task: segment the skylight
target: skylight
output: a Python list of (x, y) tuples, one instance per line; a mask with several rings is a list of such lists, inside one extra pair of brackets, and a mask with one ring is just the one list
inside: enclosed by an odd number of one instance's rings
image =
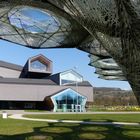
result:
[(59, 28), (60, 24), (58, 20), (52, 15), (46, 11), (39, 9), (31, 7), (25, 6), (21, 6), (23, 7), (17, 6), (19, 7), (16, 7), (8, 13), (9, 20), (12, 25), (16, 27), (32, 33), (51, 33), (56, 32)]

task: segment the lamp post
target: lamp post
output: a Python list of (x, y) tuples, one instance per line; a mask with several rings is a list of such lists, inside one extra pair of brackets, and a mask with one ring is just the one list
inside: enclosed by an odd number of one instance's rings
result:
[[(76, 112), (78, 112), (78, 82), (77, 84), (78, 81), (76, 76), (75, 79), (76, 90), (77, 94), (76, 92), (77, 95), (76, 104)], [(76, 69), (77, 71), (77, 67), (75, 66), (74, 68), (77, 73)]]

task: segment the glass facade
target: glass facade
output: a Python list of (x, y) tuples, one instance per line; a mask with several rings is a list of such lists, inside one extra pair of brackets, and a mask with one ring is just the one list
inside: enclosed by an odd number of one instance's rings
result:
[(76, 72), (77, 71), (71, 70), (69, 70), (60, 74), (60, 85), (72, 84), (76, 83), (75, 84), (79, 82), (82, 82), (83, 81), (83, 77)]
[(42, 63), (38, 60), (34, 60), (36, 61), (31, 62), (31, 70), (43, 71), (47, 71), (47, 65)]
[(87, 97), (81, 95), (77, 92), (71, 89), (67, 89), (51, 97), (52, 100), (54, 105), (54, 112), (58, 111), (69, 112), (84, 112), (85, 110), (85, 106), (87, 98)]

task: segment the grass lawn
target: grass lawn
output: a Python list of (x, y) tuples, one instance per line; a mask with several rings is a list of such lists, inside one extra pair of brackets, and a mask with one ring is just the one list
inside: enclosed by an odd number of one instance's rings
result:
[(78, 124), (58, 123), (34, 122), (36, 121), (15, 120), (13, 119), (2, 119), (0, 116), (0, 140), (119, 140), (140, 140), (140, 127), (136, 126), (123, 126), (119, 127), (115, 126), (99, 125), (90, 125)]
[(140, 114), (44, 114), (40, 115), (23, 115), (26, 117), (35, 118), (46, 119), (50, 119), (65, 120), (76, 120), (91, 121), (99, 121), (112, 122), (116, 121), (114, 122), (139, 122), (140, 124)]

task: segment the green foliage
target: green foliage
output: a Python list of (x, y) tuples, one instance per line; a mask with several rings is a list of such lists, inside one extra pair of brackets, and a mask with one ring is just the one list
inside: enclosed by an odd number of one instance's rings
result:
[(92, 112), (93, 110), (93, 112), (98, 111), (114, 111), (112, 112), (119, 111), (140, 111), (140, 107), (138, 106), (100, 106), (94, 105), (87, 110)]

